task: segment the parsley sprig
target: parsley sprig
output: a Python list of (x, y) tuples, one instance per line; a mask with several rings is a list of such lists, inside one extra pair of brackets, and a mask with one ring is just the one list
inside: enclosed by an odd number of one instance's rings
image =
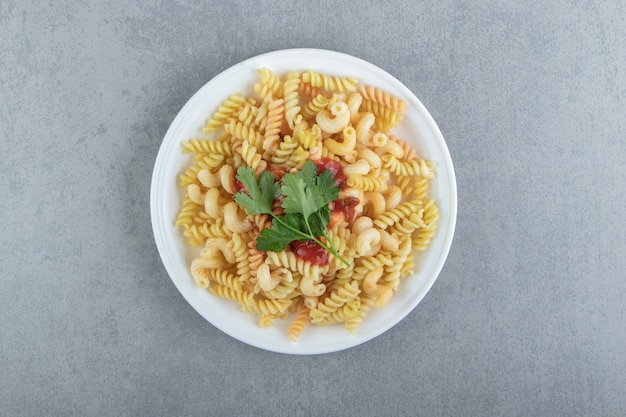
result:
[[(328, 204), (337, 199), (339, 190), (335, 183), (335, 178), (330, 170), (325, 170), (318, 175), (318, 167), (309, 159), (298, 173), (286, 173), (282, 180), (282, 186), (276, 182), (273, 175), (269, 171), (264, 171), (257, 180), (255, 173), (251, 167), (238, 167), (236, 178), (245, 186), (247, 192), (241, 191), (234, 195), (235, 201), (246, 210), (249, 215), (260, 214), (268, 214), (272, 216), (272, 227), (263, 229), (256, 241), (256, 248), (263, 251), (281, 252), (292, 242), (298, 240), (312, 240), (345, 264), (350, 264), (340, 256), (327, 232), (327, 226), (330, 220), (330, 209)], [(280, 216), (275, 215), (272, 210), (273, 201), (283, 195), (281, 203), (285, 215)], [(325, 238), (327, 244), (320, 240), (321, 235)]]

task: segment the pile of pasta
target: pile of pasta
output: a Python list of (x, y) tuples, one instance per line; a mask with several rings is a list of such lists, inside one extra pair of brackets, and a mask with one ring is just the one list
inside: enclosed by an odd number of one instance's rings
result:
[[(416, 251), (425, 251), (436, 231), (439, 214), (438, 207), (429, 196), (429, 186), (434, 176), (435, 163), (423, 159), (405, 142), (392, 133), (402, 120), (407, 106), (404, 101), (376, 87), (364, 85), (354, 78), (338, 77), (313, 71), (295, 72), (278, 75), (266, 67), (251, 75), (250, 85), (255, 91), (247, 97), (237, 92), (227, 98), (207, 120), (203, 129), (204, 135), (182, 142), (183, 152), (193, 154), (193, 164), (178, 177), (185, 194), (176, 221), (188, 243), (200, 249), (200, 254), (190, 263), (191, 274), (196, 283), (216, 295), (239, 303), (245, 312), (257, 314), (262, 327), (272, 326), (276, 319), (288, 320), (286, 333), (290, 340), (296, 341), (308, 326), (341, 324), (354, 335), (370, 309), (385, 307), (404, 279), (415, 271)], [(318, 265), (300, 258), (288, 247), (282, 252), (264, 252), (256, 249), (255, 241), (261, 230), (271, 226), (271, 215), (250, 215), (234, 201), (233, 195), (238, 191), (236, 177), (238, 167), (249, 166), (259, 175), (264, 171), (279, 168), (292, 172), (299, 170), (307, 160), (328, 158), (340, 162), (347, 180), (339, 192), (339, 199), (351, 197), (358, 199), (354, 219), (340, 219), (329, 227), (328, 235), (341, 257), (348, 261), (349, 267), (330, 254), (328, 264)]]

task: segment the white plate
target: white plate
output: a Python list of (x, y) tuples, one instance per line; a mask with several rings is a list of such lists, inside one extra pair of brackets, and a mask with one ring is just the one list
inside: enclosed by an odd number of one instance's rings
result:
[[(442, 134), (428, 111), (410, 90), (388, 73), (373, 64), (345, 54), (326, 50), (310, 49), (290, 49), (268, 53), (248, 59), (226, 70), (205, 84), (184, 106), (168, 129), (156, 159), (151, 186), (151, 217), (156, 244), (165, 267), (176, 287), (193, 308), (218, 329), (241, 341), (265, 350), (291, 354), (317, 354), (337, 351), (358, 345), (381, 334), (396, 324), (412, 311), (431, 288), (442, 268), (450, 248), (456, 223), (457, 205), (456, 183), (452, 161)], [(201, 130), (206, 120), (227, 97), (237, 91), (245, 95), (253, 94), (253, 84), (259, 79), (255, 71), (265, 66), (280, 75), (293, 71), (313, 70), (338, 76), (356, 77), (363, 84), (379, 87), (403, 99), (409, 106), (399, 127), (394, 130), (396, 135), (412, 144), (423, 158), (437, 162), (436, 178), (432, 184), (432, 195), (441, 210), (438, 231), (427, 250), (418, 258), (417, 273), (403, 281), (398, 291), (384, 309), (372, 309), (365, 318), (357, 334), (351, 336), (342, 326), (308, 327), (297, 342), (291, 342), (285, 333), (289, 320), (276, 320), (273, 328), (259, 328), (258, 316), (241, 312), (239, 304), (218, 298), (195, 284), (189, 270), (190, 261), (197, 255), (197, 250), (186, 245), (180, 229), (173, 226), (182, 200), (182, 191), (178, 185), (178, 176), (191, 162), (190, 156), (182, 153), (181, 142), (202, 135)]]

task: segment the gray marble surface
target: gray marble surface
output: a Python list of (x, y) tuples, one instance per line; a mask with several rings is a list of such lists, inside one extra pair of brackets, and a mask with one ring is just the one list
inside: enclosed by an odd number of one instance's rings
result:
[[(203, 415), (320, 416), (626, 416), (626, 68), (626, 7), (624, 1), (439, 1), (429, 5), (411, 1), (343, 2), (195, 1), (0, 1), (0, 357), (0, 416), (180, 416)], [(446, 265), (430, 293), (408, 317), (380, 337), (347, 351), (317, 356), (290, 356), (260, 351), (223, 334), (199, 316), (179, 294), (163, 268), (152, 235), (149, 210), (149, 187), (155, 157), (167, 128), (188, 98), (212, 77), (237, 62), (260, 53), (291, 47), (327, 48), (354, 55), (382, 67), (406, 84), (430, 110), (445, 136), (457, 170), (459, 209), (456, 235)]]

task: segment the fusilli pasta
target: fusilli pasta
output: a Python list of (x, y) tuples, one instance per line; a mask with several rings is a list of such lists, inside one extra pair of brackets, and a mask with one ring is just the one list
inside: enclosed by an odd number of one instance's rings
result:
[[(260, 327), (271, 327), (275, 321), (292, 317), (286, 333), (291, 341), (296, 342), (308, 326), (340, 324), (354, 334), (372, 308), (382, 308), (388, 303), (405, 278), (417, 269), (415, 251), (425, 251), (436, 232), (440, 212), (434, 199), (430, 199), (430, 186), (435, 174), (435, 164), (420, 157), (416, 151), (392, 132), (405, 115), (406, 102), (376, 87), (360, 85), (356, 78), (339, 77), (314, 71), (290, 72), (282, 77), (267, 67), (257, 70), (258, 81), (252, 85), (255, 94), (248, 97), (235, 93), (226, 98), (206, 121), (203, 130), (207, 137), (196, 137), (182, 142), (182, 153), (193, 154), (193, 161), (177, 178), (184, 195), (174, 223), (190, 245), (199, 247), (199, 253), (190, 263), (191, 275), (196, 284), (217, 296), (239, 303), (243, 311), (259, 315)], [(237, 168), (250, 166), (258, 175), (268, 169), (279, 182), (282, 175), (299, 170), (309, 158), (322, 166), (337, 166), (334, 174), (340, 197), (329, 204), (330, 219), (325, 240), (346, 263), (331, 254), (326, 262), (317, 263), (304, 257), (291, 244), (282, 252), (265, 252), (256, 248), (255, 240), (263, 230), (272, 227), (272, 214), (249, 214), (235, 202), (234, 195), (246, 188), (236, 179)], [(273, 215), (284, 214), (277, 198), (273, 204)]]

